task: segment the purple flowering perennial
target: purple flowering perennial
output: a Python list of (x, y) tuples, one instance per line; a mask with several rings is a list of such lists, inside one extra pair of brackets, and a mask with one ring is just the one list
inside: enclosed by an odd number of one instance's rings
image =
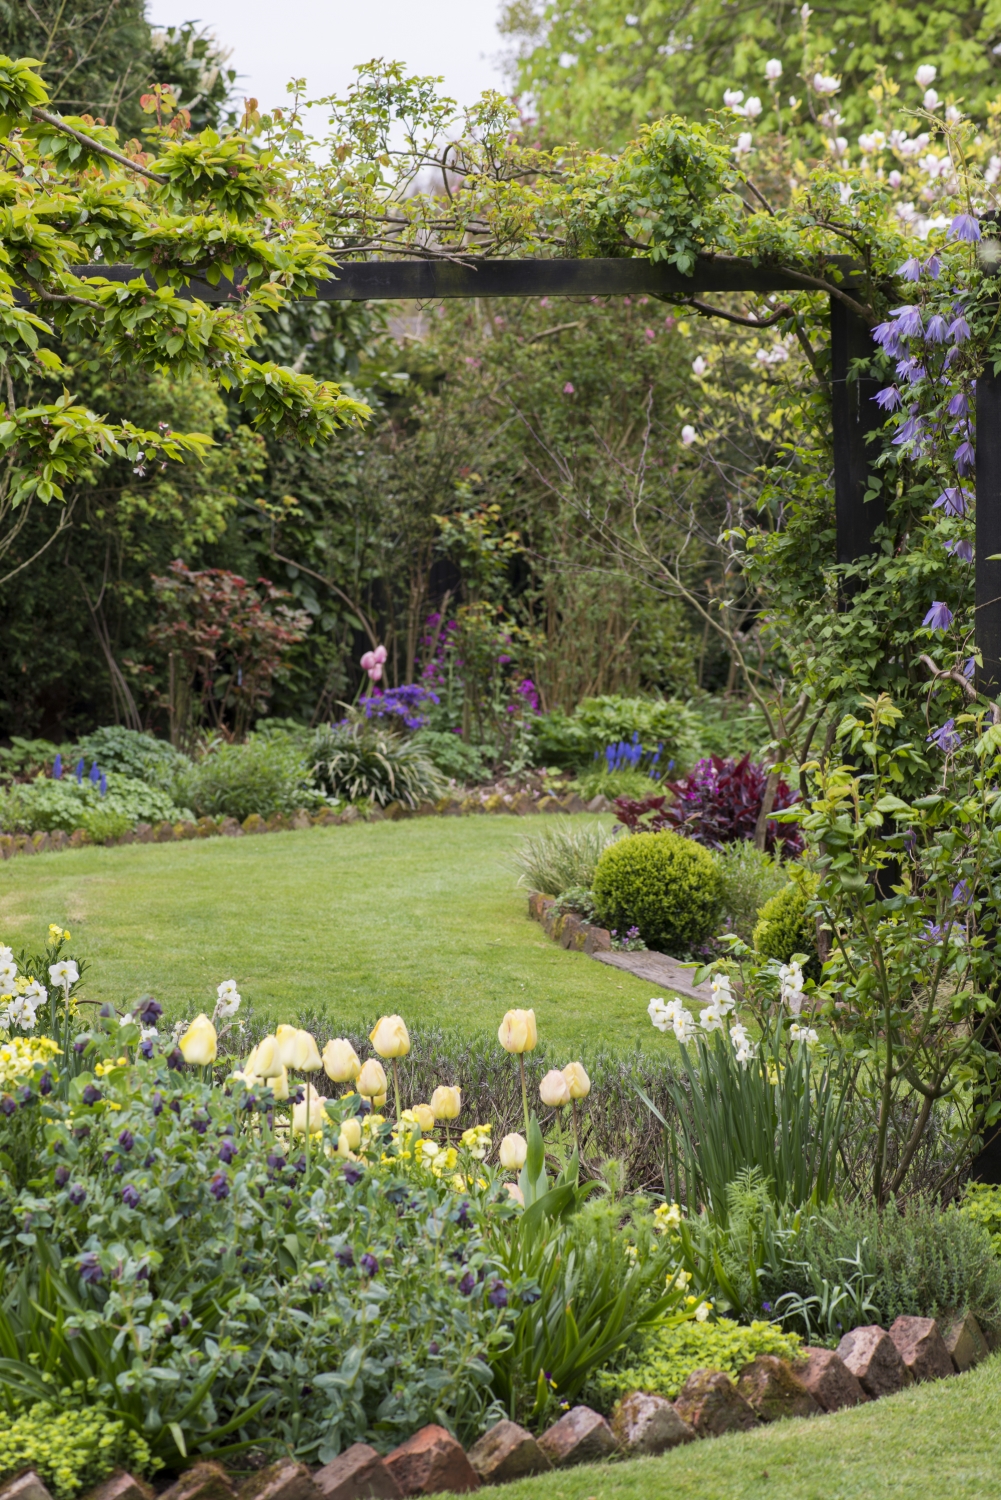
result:
[(957, 560), (968, 564), (972, 562), (974, 556), (972, 544), (965, 540), (950, 540), (945, 543), (945, 549)]
[(952, 623), (954, 618), (953, 613), (946, 604), (940, 601), (933, 601), (932, 605), (923, 620), (923, 626), (933, 630), (946, 631)]
[(900, 393), (896, 386), (890, 385), (879, 392), (872, 398), (882, 410), (891, 412), (901, 407), (902, 401)]
[(944, 724), (927, 736), (926, 743), (934, 744), (942, 753), (949, 753), (958, 749), (962, 742), (961, 737), (955, 729), (955, 722), (953, 718), (949, 718)]
[(960, 518), (965, 516), (967, 512), (967, 494), (963, 489), (956, 487), (947, 487), (939, 496), (933, 504), (933, 509), (943, 508), (946, 516)]
[(960, 313), (951, 323), (947, 331), (947, 336), (949, 340), (958, 346), (970, 338), (970, 328), (964, 316)]
[(913, 282), (917, 282), (920, 278), (922, 269), (921, 264), (917, 257), (911, 256), (906, 260), (902, 266), (898, 268), (896, 274), (905, 280)]
[(909, 338), (923, 336), (924, 330), (920, 308), (916, 305), (904, 305), (896, 309), (891, 309), (891, 317), (897, 321), (897, 330), (900, 337)]
[(956, 450), (954, 457), (958, 473), (964, 478), (975, 470), (976, 457), (974, 444), (967, 439)]
[(981, 234), (979, 224), (975, 216), (965, 213), (954, 216), (948, 232), (949, 237), (968, 243), (975, 243), (981, 241)]
[(945, 319), (939, 314), (935, 314), (929, 321), (925, 334), (925, 341), (931, 343), (940, 343), (944, 341), (947, 335), (947, 325)]
[(968, 413), (969, 409), (969, 405), (967, 397), (965, 393), (961, 391), (955, 394), (951, 399), (948, 405), (948, 411), (951, 416), (958, 417), (965, 417)]

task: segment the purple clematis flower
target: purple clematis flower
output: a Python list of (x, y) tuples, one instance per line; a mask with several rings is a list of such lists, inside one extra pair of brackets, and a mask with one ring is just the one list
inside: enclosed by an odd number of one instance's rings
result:
[(922, 337), (924, 332), (920, 309), (917, 305), (904, 305), (899, 308), (891, 310), (891, 317), (897, 320), (897, 326), (900, 337)]
[(896, 374), (899, 379), (907, 380), (909, 384), (915, 385), (925, 378), (926, 372), (924, 367), (917, 358), (909, 357), (898, 361), (896, 368)]
[(900, 358), (905, 352), (900, 342), (899, 329), (894, 323), (886, 322), (877, 326), (873, 331), (872, 336), (874, 341), (882, 346), (888, 357), (895, 359)]
[(976, 458), (974, 445), (967, 439), (957, 448), (954, 457), (958, 473), (964, 477), (973, 472), (975, 468)]
[(926, 742), (933, 744), (944, 753), (949, 753), (959, 748), (962, 742), (961, 737), (955, 729), (955, 722), (953, 718), (949, 718), (944, 724), (927, 736)]
[(949, 237), (970, 243), (981, 241), (981, 234), (979, 224), (975, 216), (963, 213), (955, 216), (949, 228)]
[(964, 677), (971, 679), (973, 678), (976, 666), (976, 658), (972, 656), (964, 663), (962, 670)]
[(923, 420), (918, 414), (907, 418), (899, 429), (897, 434), (892, 440), (893, 444), (900, 445), (920, 438), (923, 431)]
[(904, 264), (898, 269), (896, 274), (906, 280), (913, 282), (917, 282), (920, 278), (922, 269), (920, 262), (916, 257), (912, 256), (906, 260)]
[(970, 327), (961, 312), (951, 323), (947, 331), (947, 337), (958, 346), (970, 338)]
[(937, 254), (933, 253), (925, 263), (924, 272), (933, 279), (937, 279), (941, 270), (941, 262)]
[(967, 511), (966, 494), (960, 487), (947, 487), (933, 504), (932, 509), (942, 508), (948, 517), (964, 517)]
[(969, 541), (961, 540), (950, 540), (945, 543), (946, 551), (959, 561), (966, 563), (972, 563), (974, 554), (972, 545)]
[(947, 325), (945, 319), (939, 314), (935, 314), (929, 321), (925, 335), (926, 342), (933, 343), (943, 342), (947, 334)]
[(948, 406), (948, 411), (951, 416), (958, 417), (963, 417), (967, 415), (969, 410), (969, 405), (967, 397), (965, 393), (961, 391), (952, 396)]
[(945, 631), (951, 624), (954, 618), (953, 613), (946, 604), (940, 601), (933, 601), (932, 605), (923, 620), (923, 626), (935, 630)]
[(891, 412), (901, 407), (902, 399), (899, 391), (896, 386), (892, 385), (883, 389), (872, 398), (882, 410)]

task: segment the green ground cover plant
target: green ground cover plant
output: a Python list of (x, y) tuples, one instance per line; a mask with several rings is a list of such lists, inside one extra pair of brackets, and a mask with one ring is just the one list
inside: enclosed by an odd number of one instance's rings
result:
[(104, 837), (117, 837), (140, 821), (154, 823), (165, 819), (174, 822), (187, 815), (188, 804), (177, 801), (172, 793), (122, 773), (109, 771), (105, 778), (106, 792), (102, 795), (100, 786), (85, 776), (80, 784), (70, 772), (58, 780), (43, 775), (28, 783), (16, 783), (0, 791), (0, 829), (23, 832), (62, 830), (68, 832), (80, 827), (93, 830), (99, 842)]
[(175, 783), (177, 793), (199, 816), (232, 817), (241, 822), (252, 813), (267, 817), (277, 814), (290, 814), (301, 808), (314, 806), (323, 801), (313, 783), (309, 761), (299, 748), (284, 735), (261, 737), (252, 736), (243, 744), (217, 744), (200, 759), (182, 770)]
[(996, 1256), (1001, 1257), (1001, 1186), (979, 1182), (971, 1182), (966, 1185), (959, 1210), (962, 1215), (984, 1226), (990, 1235), (992, 1248)]
[(143, 1477), (156, 1466), (146, 1442), (100, 1404), (90, 1403), (85, 1388), (60, 1392), (55, 1401), (38, 1401), (24, 1409), (8, 1414), (0, 1436), (0, 1481), (29, 1467), (35, 1471), (58, 1500), (67, 1500), (104, 1479), (116, 1468), (125, 1468)]
[(0, 929), (14, 947), (33, 943), (39, 911), (64, 922), (94, 963), (93, 996), (121, 1005), (152, 991), (174, 1018), (212, 994), (220, 976), (235, 971), (247, 1003), (262, 1020), (319, 1008), (343, 1026), (364, 1030), (393, 995), (404, 995), (415, 1027), (453, 1027), (468, 1038), (494, 1030), (497, 1004), (534, 1004), (546, 1037), (573, 1045), (584, 1034), (618, 1048), (633, 1049), (648, 1038), (649, 985), (580, 954), (563, 952), (527, 917), (525, 893), (516, 889), (508, 861), (525, 836), (524, 819), (502, 817), (426, 819), (154, 846), (73, 850), (0, 864)]
[(730, 1318), (723, 1317), (714, 1322), (693, 1320), (675, 1326), (654, 1328), (633, 1341), (627, 1353), (593, 1379), (588, 1391), (599, 1403), (599, 1409), (610, 1412), (616, 1400), (634, 1390), (652, 1391), (673, 1401), (690, 1374), (699, 1369), (722, 1370), (736, 1377), (742, 1368), (759, 1354), (770, 1354), (795, 1362), (802, 1340), (794, 1333), (785, 1333), (779, 1325), (762, 1319), (743, 1326)]

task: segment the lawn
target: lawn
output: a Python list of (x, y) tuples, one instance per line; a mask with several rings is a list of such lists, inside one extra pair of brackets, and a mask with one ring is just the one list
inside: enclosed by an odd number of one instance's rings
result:
[(839, 1500), (986, 1500), (1001, 1493), (1001, 1354), (966, 1375), (923, 1385), (856, 1409), (810, 1420), (789, 1420), (740, 1435), (688, 1445), (662, 1457), (602, 1466), (587, 1466), (504, 1486), (504, 1500), (697, 1500)]
[(120, 1006), (151, 992), (176, 1016), (211, 1008), (219, 980), (232, 977), (255, 1012), (278, 1022), (305, 1010), (323, 1011), (346, 1028), (368, 1023), (384, 1011), (399, 1011), (411, 1025), (448, 1025), (473, 1034), (496, 1028), (505, 1009), (533, 1005), (544, 1037), (571, 1045), (585, 1037), (619, 1046), (666, 1045), (645, 1015), (651, 985), (553, 945), (527, 916), (526, 900), (505, 860), (534, 825), (517, 818), (493, 816), (363, 824), (255, 837), (75, 850), (0, 863), (0, 942), (36, 945), (51, 920), (71, 928), (73, 953), (91, 962), (86, 993)]

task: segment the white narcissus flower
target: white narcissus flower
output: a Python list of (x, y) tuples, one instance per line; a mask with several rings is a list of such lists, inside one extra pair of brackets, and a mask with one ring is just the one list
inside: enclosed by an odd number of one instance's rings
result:
[(46, 1004), (48, 998), (48, 990), (36, 980), (32, 980), (23, 986), (21, 993), (22, 997), (35, 1007)]
[(815, 1029), (806, 1027), (802, 1027), (794, 1023), (790, 1028), (790, 1036), (792, 1040), (804, 1042), (809, 1047), (813, 1047), (819, 1043), (819, 1035)]
[(217, 988), (217, 1003), (215, 1009), (216, 1016), (220, 1019), (225, 1020), (236, 1014), (241, 1004), (241, 997), (237, 990), (235, 980), (230, 979), (222, 982)]
[(524, 1165), (527, 1158), (527, 1142), (522, 1135), (516, 1132), (512, 1132), (505, 1136), (500, 1144), (498, 1156), (501, 1166), (508, 1171), (519, 1171)]
[(62, 960), (49, 967), (49, 975), (51, 983), (55, 985), (60, 985), (67, 990), (79, 980), (79, 968), (74, 960)]
[(12, 959), (0, 961), (0, 992), (13, 993), (17, 982), (18, 972), (16, 963)]
[(34, 1029), (36, 1018), (35, 1008), (23, 997), (18, 997), (12, 1001), (7, 1008), (7, 1022), (8, 1026), (16, 1025), (26, 1032)]
[(203, 1014), (199, 1014), (180, 1038), (178, 1044), (185, 1062), (195, 1066), (207, 1066), (215, 1061), (217, 1053), (217, 1036), (215, 1028), (207, 1016)]
[(543, 1078), (539, 1087), (540, 1096), (543, 1103), (549, 1107), (560, 1107), (569, 1103), (571, 1098), (570, 1092), (563, 1072), (557, 1069), (552, 1069)]
[(714, 1003), (700, 1011), (700, 1023), (704, 1031), (711, 1032), (715, 1030), (724, 1031), (724, 1015)]
[(353, 1081), (357, 1078), (361, 1068), (361, 1063), (351, 1043), (344, 1038), (328, 1040), (323, 1051), (322, 1058), (323, 1067), (331, 1081), (340, 1083)]
[(776, 82), (781, 78), (783, 71), (783, 67), (781, 61), (777, 59), (769, 59), (765, 65), (765, 76), (768, 81), (772, 83)]
[(378, 1054), (387, 1059), (397, 1059), (409, 1054), (411, 1045), (407, 1028), (402, 1018), (397, 1015), (382, 1016), (368, 1038)]
[(684, 1007), (679, 1004), (673, 1022), (673, 1027), (676, 1038), (680, 1044), (685, 1044), (692, 1040), (695, 1034), (695, 1024), (693, 1015)]
[(667, 1031), (671, 1023), (667, 1013), (667, 1007), (662, 998), (656, 997), (650, 1000), (647, 1011), (653, 1025), (663, 1032)]
[(934, 82), (937, 76), (937, 70), (936, 66), (929, 64), (922, 64), (917, 70), (915, 76), (915, 80), (921, 89), (928, 89)]
[(696, 1321), (702, 1323), (707, 1321), (712, 1309), (712, 1304), (707, 1301), (703, 1301), (696, 1310), (695, 1315)]

